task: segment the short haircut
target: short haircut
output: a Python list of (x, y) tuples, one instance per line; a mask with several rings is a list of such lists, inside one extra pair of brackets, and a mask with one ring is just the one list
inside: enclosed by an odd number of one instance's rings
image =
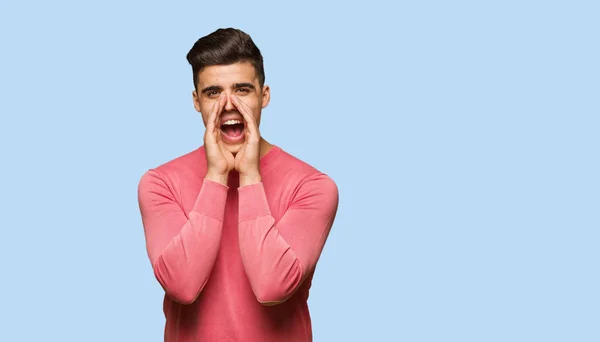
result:
[(228, 65), (240, 62), (248, 62), (253, 65), (261, 87), (264, 85), (265, 77), (263, 63), (263, 58), (260, 51), (249, 35), (238, 29), (229, 28), (219, 29), (197, 40), (187, 55), (187, 59), (192, 67), (194, 88), (197, 89), (198, 75), (204, 67), (218, 65)]

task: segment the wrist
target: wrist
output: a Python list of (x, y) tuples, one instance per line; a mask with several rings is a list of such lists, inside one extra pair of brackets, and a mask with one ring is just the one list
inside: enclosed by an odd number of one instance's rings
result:
[(227, 186), (228, 180), (228, 174), (220, 174), (212, 172), (211, 173), (210, 171), (206, 174), (205, 179), (215, 182), (220, 183), (226, 186)]
[(239, 179), (239, 186), (245, 186), (259, 183), (263, 180), (259, 172), (254, 172), (256, 173), (244, 174), (240, 174)]

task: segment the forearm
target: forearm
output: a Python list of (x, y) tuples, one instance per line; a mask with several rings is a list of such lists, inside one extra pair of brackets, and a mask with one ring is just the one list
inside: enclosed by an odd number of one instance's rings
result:
[(273, 217), (269, 214), (252, 219), (244, 220), (239, 223), (239, 241), (241, 257), (249, 280), (258, 301), (266, 305), (281, 303), (289, 298), (301, 284), (305, 274), (302, 266), (291, 247), (280, 234), (275, 226)]
[(186, 215), (167, 189), (163, 180), (152, 172), (145, 176), (140, 185), (140, 205), (145, 231), (148, 254), (156, 277), (168, 296), (177, 302), (188, 304), (194, 301), (206, 283), (208, 279), (217, 255), (221, 239), (224, 211), (227, 193), (227, 187), (209, 180), (205, 180), (198, 196), (190, 213)]
[(238, 226), (239, 246), (243, 264), (250, 283), (258, 301), (265, 304), (283, 302), (294, 294), (314, 268), (321, 252), (332, 224), (337, 206), (337, 190), (334, 183), (327, 179), (318, 180), (305, 186), (298, 192), (294, 201), (277, 223), (271, 213), (263, 184), (259, 183), (238, 188), (239, 198), (239, 218)]
[(192, 211), (189, 220), (184, 226), (179, 234), (173, 238), (167, 246), (153, 262), (154, 274), (168, 296), (178, 302), (185, 304), (193, 303), (207, 282), (216, 258), (221, 239), (222, 229), (222, 222), (206, 215)]

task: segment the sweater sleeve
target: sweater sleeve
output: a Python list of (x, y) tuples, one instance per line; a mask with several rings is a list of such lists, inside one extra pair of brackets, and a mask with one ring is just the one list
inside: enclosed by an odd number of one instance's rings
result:
[(290, 206), (276, 225), (271, 213), (263, 183), (252, 184), (238, 188), (239, 200), (239, 245), (243, 264), (251, 286), (258, 301), (266, 305), (273, 305), (283, 302), (292, 296), (314, 269), (321, 253), (336, 215), (338, 204), (338, 189), (333, 180), (324, 174), (319, 174), (303, 184), (294, 197)]
[(171, 299), (182, 304), (189, 304), (193, 303), (206, 283), (216, 259), (221, 238), (225, 206), (228, 187), (205, 179), (189, 217), (175, 199), (172, 192), (157, 170), (148, 170), (141, 178), (138, 188), (138, 199), (145, 235), (147, 252), (156, 278)]

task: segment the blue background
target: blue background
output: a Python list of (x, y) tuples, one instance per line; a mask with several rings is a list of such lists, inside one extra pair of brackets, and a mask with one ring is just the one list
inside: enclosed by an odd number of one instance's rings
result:
[(204, 129), (200, 116), (192, 107), (192, 74), (185, 57), (195, 40), (221, 27), (237, 27), (249, 33), (264, 54), (267, 84), (272, 88), (272, 102), (263, 112), (261, 131), (265, 138), (330, 175), (338, 184), (341, 198), (337, 219), (319, 264), (309, 300), (316, 341), (600, 341), (599, 227), (600, 69), (598, 3), (590, 1), (436, 1), (336, 3), (305, 1), (282, 5), (272, 2), (40, 1), (1, 1), (0, 5), (0, 132), (2, 195), (0, 266), (1, 274), (0, 341), (163, 341), (162, 290), (153, 276), (146, 252), (136, 193), (139, 178), (147, 170), (201, 146)]

